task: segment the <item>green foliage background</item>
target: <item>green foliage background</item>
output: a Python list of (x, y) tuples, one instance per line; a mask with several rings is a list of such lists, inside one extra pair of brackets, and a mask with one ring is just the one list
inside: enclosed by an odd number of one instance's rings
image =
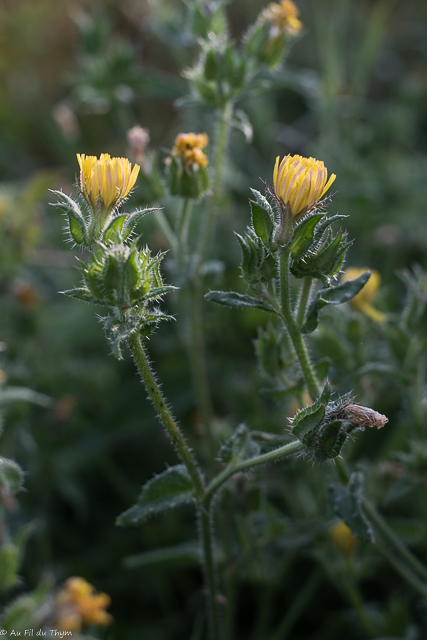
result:
[[(47, 187), (72, 192), (77, 166), (75, 153), (127, 155), (126, 130), (137, 123), (149, 129), (159, 171), (178, 131), (211, 132), (212, 112), (186, 103), (188, 85), (181, 72), (196, 61), (198, 46), (188, 29), (188, 7), (178, 0), (109, 0), (81, 3), (51, 0), (17, 0), (0, 5), (0, 295), (1, 366), (10, 384), (28, 387), (55, 399), (53, 410), (20, 404), (5, 408), (1, 454), (17, 460), (26, 472), (25, 491), (18, 495), (11, 517), (15, 529), (32, 520), (35, 524), (21, 572), (23, 582), (2, 600), (35, 588), (47, 571), (58, 583), (77, 574), (112, 596), (114, 625), (100, 634), (107, 640), (173, 640), (203, 638), (202, 577), (190, 540), (196, 540), (196, 521), (187, 506), (135, 529), (115, 528), (115, 517), (134, 503), (142, 484), (177, 460), (135, 373), (130, 357), (119, 363), (111, 356), (92, 308), (57, 294), (78, 282), (73, 254), (64, 244), (61, 215), (48, 204)], [(240, 104), (254, 130), (250, 144), (242, 131), (232, 131), (225, 175), (227, 189), (211, 256), (222, 263), (208, 283), (212, 288), (244, 290), (239, 275), (240, 251), (232, 231), (242, 232), (249, 223), (249, 187), (262, 189), (259, 178), (271, 183), (274, 159), (289, 152), (320, 158), (337, 177), (330, 211), (350, 215), (344, 225), (355, 239), (347, 264), (378, 269), (384, 282), (376, 306), (397, 316), (405, 300), (399, 270), (426, 266), (427, 134), (427, 5), (420, 0), (390, 1), (300, 0), (304, 31), (289, 53), (285, 69), (274, 74), (263, 93), (244, 98)], [(261, 618), (269, 608), (270, 624), (277, 629), (285, 609), (313, 578), (315, 565), (327, 566), (321, 588), (307, 602), (291, 633), (273, 636), (307, 640), (364, 637), (339, 586), (343, 560), (322, 525), (328, 507), (323, 468), (295, 462), (257, 470), (250, 479), (236, 478), (222, 497), (225, 520), (233, 521), (233, 537), (228, 540), (226, 579), (239, 578), (236, 592), (237, 638), (273, 639)], [(370, 489), (403, 539), (426, 554), (427, 452), (417, 449), (416, 471), (408, 471), (409, 437), (425, 443), (425, 362), (425, 317), (413, 328), (419, 373), (411, 370), (403, 381), (371, 363), (393, 362), (394, 370), (402, 368), (398, 346), (387, 341), (387, 334), (360, 315), (323, 312), (327, 320), (310, 342), (314, 354), (332, 359), (330, 376), (339, 389), (353, 388), (359, 399), (391, 418), (386, 430), (361, 434), (345, 454), (369, 470)], [(223, 440), (243, 421), (252, 428), (282, 434), (292, 410), (290, 401), (262, 391), (267, 385), (257, 368), (254, 341), (266, 320), (262, 312), (229, 310), (205, 303), (209, 369), (217, 426)], [(353, 570), (367, 604), (385, 638), (421, 638), (427, 627), (425, 606), (367, 543), (361, 543)], [(165, 393), (193, 446), (203, 447), (178, 314), (176, 325), (164, 324), (148, 345)], [(261, 2), (236, 0), (227, 7), (233, 37), (239, 39), (264, 6)], [(141, 229), (151, 250), (167, 249), (167, 241), (153, 218), (146, 218)], [(178, 205), (171, 197), (165, 201), (165, 214), (173, 221)], [(130, 204), (140, 205), (150, 194), (142, 184)], [(157, 549), (182, 545), (166, 563)], [(268, 479), (269, 502), (257, 483), (262, 475)], [(139, 562), (126, 557), (153, 551)], [(170, 300), (169, 310), (177, 315), (176, 301)], [(219, 532), (228, 526), (218, 521)]]

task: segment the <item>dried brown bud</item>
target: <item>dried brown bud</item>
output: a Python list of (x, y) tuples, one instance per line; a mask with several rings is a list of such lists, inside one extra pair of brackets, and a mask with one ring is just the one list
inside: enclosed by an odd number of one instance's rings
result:
[(348, 404), (344, 409), (345, 418), (351, 422), (351, 423), (360, 427), (382, 428), (388, 423), (388, 419), (386, 416), (379, 413), (370, 408), (352, 404)]

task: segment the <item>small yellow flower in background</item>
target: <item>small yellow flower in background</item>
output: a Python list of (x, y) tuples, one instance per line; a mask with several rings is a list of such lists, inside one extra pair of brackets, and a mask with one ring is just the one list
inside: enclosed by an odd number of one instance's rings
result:
[(112, 616), (104, 610), (111, 604), (111, 599), (107, 594), (95, 591), (94, 587), (82, 578), (78, 577), (72, 577), (67, 580), (62, 588), (58, 593), (55, 600), (57, 623), (59, 629), (65, 631), (79, 631), (83, 625), (88, 625), (92, 624), (106, 626), (112, 622)]
[(96, 207), (100, 204), (105, 210), (120, 203), (126, 198), (135, 184), (140, 168), (138, 164), (134, 164), (133, 170), (128, 159), (124, 158), (112, 158), (107, 154), (101, 154), (99, 160), (94, 156), (87, 156), (84, 154), (77, 154), (77, 158), (80, 166), (80, 188), (87, 200), (92, 206)]
[(357, 540), (348, 526), (343, 521), (339, 521), (339, 522), (332, 526), (329, 530), (330, 535), (344, 556), (349, 557), (353, 551), (357, 544)]
[(191, 170), (195, 170), (200, 167), (206, 168), (208, 164), (208, 157), (203, 153), (202, 149), (208, 145), (209, 139), (206, 133), (199, 134), (191, 133), (185, 134), (181, 133), (176, 137), (175, 144), (172, 150), (172, 156), (175, 157), (181, 158), (187, 171)]
[(323, 161), (319, 161), (311, 157), (307, 158), (297, 155), (292, 156), (288, 155), (280, 161), (280, 156), (277, 157), (273, 176), (275, 193), (278, 200), (282, 200), (289, 208), (291, 213), (295, 218), (302, 212), (310, 210), (322, 197), (336, 179), (336, 175), (332, 174), (328, 180), (328, 173), (327, 169), (324, 165)]
[(303, 26), (301, 22), (298, 18), (299, 10), (291, 0), (282, 0), (280, 4), (274, 3), (270, 3), (262, 15), (270, 22), (272, 26), (270, 34), (270, 37), (274, 38), (283, 33), (287, 33), (291, 35), (295, 35), (299, 33)]
[(352, 280), (358, 277), (367, 271), (371, 271), (371, 276), (367, 282), (361, 290), (349, 303), (351, 307), (362, 312), (375, 321), (382, 324), (387, 321), (386, 315), (374, 308), (371, 304), (374, 300), (380, 287), (381, 279), (379, 272), (378, 271), (366, 268), (347, 268), (342, 277), (342, 281)]

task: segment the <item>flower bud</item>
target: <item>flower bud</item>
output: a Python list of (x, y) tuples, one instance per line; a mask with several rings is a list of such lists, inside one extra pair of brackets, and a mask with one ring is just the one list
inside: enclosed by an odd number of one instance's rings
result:
[(206, 133), (200, 134), (189, 133), (187, 134), (179, 134), (176, 139), (171, 154), (167, 159), (168, 171), (168, 182), (171, 195), (179, 195), (184, 198), (197, 198), (207, 191), (209, 181), (207, 169), (208, 163), (208, 158), (202, 150), (208, 145), (208, 137)]

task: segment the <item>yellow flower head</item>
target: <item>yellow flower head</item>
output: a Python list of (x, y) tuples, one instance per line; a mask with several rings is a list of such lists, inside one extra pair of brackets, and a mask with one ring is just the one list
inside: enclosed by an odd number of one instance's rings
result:
[(181, 158), (187, 171), (191, 170), (195, 170), (200, 167), (206, 168), (208, 164), (208, 157), (203, 153), (202, 149), (208, 145), (209, 139), (206, 133), (199, 134), (191, 133), (186, 134), (180, 133), (175, 140), (175, 145), (172, 150), (172, 156)]
[(56, 596), (55, 604), (57, 612), (57, 620), (58, 628), (62, 630), (76, 631), (80, 630), (83, 625), (95, 624), (105, 626), (112, 622), (112, 616), (106, 612), (106, 608), (111, 604), (111, 599), (107, 594), (95, 591), (94, 587), (80, 577), (72, 577), (67, 580), (62, 588)]
[(266, 19), (272, 24), (270, 36), (275, 37), (283, 33), (287, 33), (291, 35), (297, 35), (303, 26), (300, 20), (298, 19), (299, 11), (295, 4), (290, 0), (282, 0), (280, 4), (274, 3), (270, 3), (263, 14), (265, 19)]
[(84, 154), (77, 154), (77, 158), (80, 166), (80, 187), (88, 202), (95, 207), (100, 203), (105, 210), (118, 204), (126, 198), (135, 184), (140, 168), (139, 164), (135, 164), (132, 170), (130, 161), (125, 158), (112, 158), (107, 154), (101, 154), (99, 160), (94, 156), (87, 156)]
[(378, 271), (366, 268), (347, 268), (342, 277), (342, 281), (352, 280), (358, 277), (367, 271), (371, 271), (371, 276), (367, 282), (361, 290), (349, 303), (354, 309), (361, 311), (377, 322), (382, 323), (386, 322), (386, 316), (371, 305), (374, 300), (380, 287), (381, 279), (379, 272)]
[(346, 557), (350, 556), (356, 545), (357, 541), (355, 537), (349, 527), (342, 521), (340, 521), (334, 525), (328, 530), (332, 538), (342, 553)]
[(323, 161), (319, 161), (311, 157), (307, 158), (297, 155), (292, 156), (288, 155), (280, 161), (280, 156), (277, 157), (273, 176), (274, 184), (274, 188), (277, 199), (282, 200), (289, 208), (294, 217), (304, 211), (308, 211), (319, 201), (335, 180), (336, 176), (333, 173), (327, 181), (328, 171), (324, 165)]

